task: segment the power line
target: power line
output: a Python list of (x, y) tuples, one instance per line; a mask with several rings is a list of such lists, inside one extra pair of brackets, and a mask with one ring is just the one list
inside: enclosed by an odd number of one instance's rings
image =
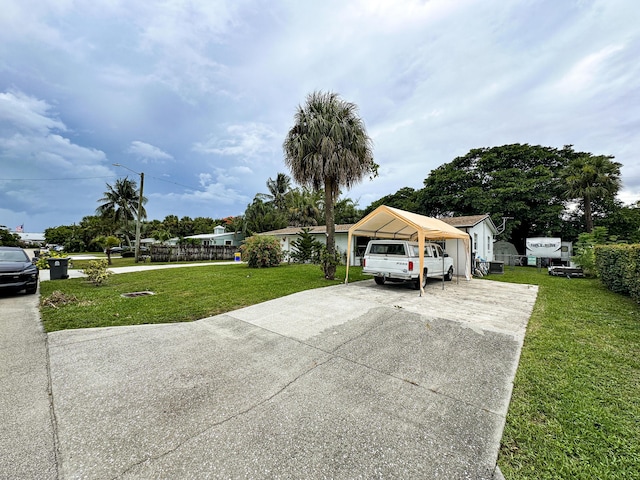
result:
[(56, 181), (77, 180), (98, 179), (111, 178), (115, 178), (115, 174), (110, 176), (88, 177), (76, 177), (54, 178), (18, 178), (10, 179), (12, 178), (6, 179), (0, 178), (0, 181)]
[[(83, 177), (74, 177), (52, 178), (0, 178), (0, 181), (67, 181), (78, 180), (101, 179), (118, 178), (122, 177), (126, 177), (129, 175), (111, 175), (109, 176)], [(147, 178), (151, 178), (160, 181), (199, 191), (203, 191), (202, 187), (195, 187), (191, 185), (187, 185), (157, 177), (147, 175)]]

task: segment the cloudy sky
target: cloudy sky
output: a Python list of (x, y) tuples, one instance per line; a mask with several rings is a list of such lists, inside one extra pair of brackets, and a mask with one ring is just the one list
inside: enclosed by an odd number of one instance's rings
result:
[(635, 0), (314, 0), (3, 0), (0, 18), (0, 224), (36, 232), (59, 225), (69, 225), (93, 214), (106, 185), (121, 177), (140, 178), (114, 162), (145, 174), (148, 218), (161, 220), (167, 215), (221, 217), (242, 214), (257, 192), (266, 192), (266, 180), (285, 170), (281, 146), (296, 109), (313, 90), (330, 90), (357, 104), (373, 143), (380, 176), (344, 193), (364, 206), (405, 186), (420, 188), (431, 170), (475, 148), (520, 143), (558, 147), (571, 143), (576, 150), (613, 156), (623, 164), (621, 199), (628, 203), (640, 201), (640, 4)]

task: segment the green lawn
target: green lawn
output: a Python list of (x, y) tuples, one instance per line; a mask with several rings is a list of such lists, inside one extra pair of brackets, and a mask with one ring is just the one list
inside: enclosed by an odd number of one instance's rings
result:
[(491, 275), (488, 279), (518, 283), (539, 284), (539, 295), (527, 330), (503, 438), (499, 461), (500, 467), (506, 479), (640, 479), (640, 307), (629, 299), (608, 291), (596, 279), (570, 279), (550, 276), (527, 267), (506, 270), (505, 275)]
[[(65, 329), (190, 321), (226, 312), (300, 291), (343, 283), (345, 274), (344, 267), (339, 267), (335, 281), (325, 280), (319, 265), (282, 265), (276, 268), (250, 269), (244, 264), (154, 270), (134, 273), (112, 275), (105, 286), (95, 287), (84, 278), (41, 282), (40, 286), (42, 302), (41, 310), (44, 326), (47, 332)], [(124, 298), (120, 294), (140, 291), (152, 291), (156, 295), (136, 298)], [(360, 268), (350, 268), (350, 282), (363, 279)], [(51, 298), (53, 291), (61, 292)], [(63, 303), (64, 298), (71, 302)]]

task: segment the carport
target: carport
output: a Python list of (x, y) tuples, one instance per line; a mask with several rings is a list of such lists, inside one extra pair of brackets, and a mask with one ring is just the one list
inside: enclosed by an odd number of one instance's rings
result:
[(348, 230), (348, 241), (345, 283), (348, 283), (348, 275), (350, 260), (352, 236), (365, 236), (380, 239), (393, 239), (413, 241), (417, 241), (419, 245), (419, 257), (420, 295), (424, 293), (423, 287), (424, 253), (425, 240), (442, 241), (449, 239), (456, 239), (456, 249), (461, 239), (463, 244), (464, 274), (467, 280), (471, 279), (470, 269), (471, 265), (471, 257), (470, 240), (468, 234), (435, 218), (429, 217), (382, 205), (355, 224)]

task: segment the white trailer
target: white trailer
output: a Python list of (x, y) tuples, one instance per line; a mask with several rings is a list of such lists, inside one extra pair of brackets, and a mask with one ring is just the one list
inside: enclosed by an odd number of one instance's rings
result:
[(526, 239), (526, 256), (528, 265), (537, 265), (537, 259), (541, 260), (542, 266), (547, 266), (553, 264), (557, 264), (569, 265), (571, 261), (572, 250), (572, 246), (571, 242), (564, 242), (558, 237), (534, 237)]

